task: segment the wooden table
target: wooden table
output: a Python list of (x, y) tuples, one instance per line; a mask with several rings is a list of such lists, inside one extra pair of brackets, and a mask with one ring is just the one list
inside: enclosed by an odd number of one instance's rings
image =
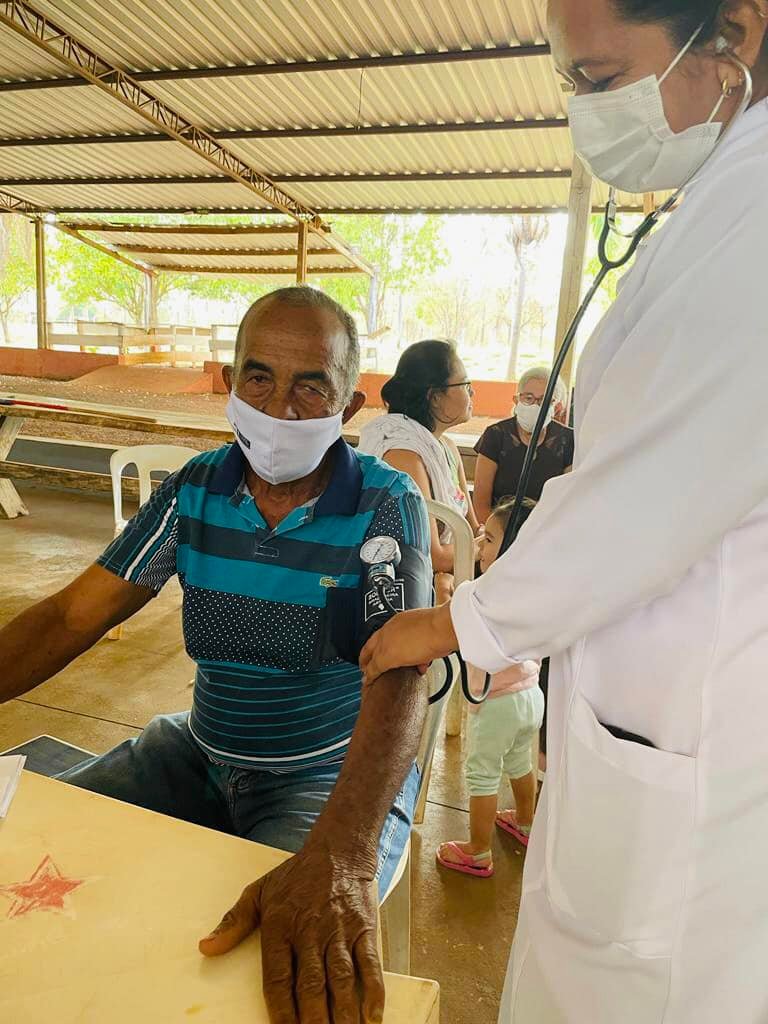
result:
[[(261, 990), (259, 937), (255, 934), (228, 956), (206, 961), (197, 951), (197, 940), (215, 925), (245, 885), (283, 861), (286, 853), (179, 821), (25, 772), (6, 821), (0, 823), (0, 1020), (12, 1024), (228, 1024), (268, 1024)], [(438, 986), (434, 982), (388, 975), (385, 1024), (438, 1024)]]

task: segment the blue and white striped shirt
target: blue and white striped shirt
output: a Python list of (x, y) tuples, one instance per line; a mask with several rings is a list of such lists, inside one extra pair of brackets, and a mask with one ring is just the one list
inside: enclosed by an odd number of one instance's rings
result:
[(340, 657), (358, 623), (363, 624), (362, 593), (365, 572), (358, 553), (366, 538), (381, 535), (395, 537), (404, 555), (397, 576), (404, 581), (405, 607), (427, 606), (431, 591), (428, 522), (422, 497), (409, 478), (373, 457), (358, 453), (341, 440), (334, 446), (334, 467), (329, 484), (317, 501), (294, 510), (271, 531), (250, 495), (242, 487), (245, 461), (237, 444), (199, 455), (165, 480), (98, 560), (103, 567), (131, 582), (157, 591), (176, 573), (183, 589), (183, 625), (186, 649), (198, 666), (189, 728), (211, 758), (233, 765), (277, 772), (342, 762), (359, 712), (362, 680), (358, 666)]

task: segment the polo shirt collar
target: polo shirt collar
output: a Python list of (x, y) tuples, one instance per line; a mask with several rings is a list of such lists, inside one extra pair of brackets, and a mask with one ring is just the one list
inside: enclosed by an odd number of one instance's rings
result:
[(343, 438), (339, 438), (331, 448), (335, 461), (330, 481), (318, 500), (314, 510), (315, 516), (339, 515), (352, 516), (357, 513), (363, 481), (362, 469), (354, 451)]
[[(342, 515), (351, 516), (357, 513), (363, 480), (362, 471), (354, 450), (340, 437), (331, 448), (334, 458), (334, 467), (328, 485), (317, 501), (314, 507), (314, 516)], [(233, 497), (244, 477), (246, 462), (245, 457), (238, 443), (233, 443), (223, 460), (216, 470), (208, 486), (209, 493), (223, 495)]]
[(240, 446), (236, 442), (231, 444), (228, 452), (213, 474), (207, 488), (209, 493), (223, 495), (230, 497), (234, 496), (244, 476), (246, 461)]

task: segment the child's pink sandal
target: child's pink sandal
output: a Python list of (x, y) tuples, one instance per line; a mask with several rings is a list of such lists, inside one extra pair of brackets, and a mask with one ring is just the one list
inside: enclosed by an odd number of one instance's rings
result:
[[(461, 850), (456, 842), (446, 842), (436, 852), (437, 862), (444, 868), (480, 878), (489, 878), (494, 874), (494, 870), (490, 851), (476, 855), (470, 855)], [(446, 860), (442, 857), (440, 852), (441, 848), (447, 848), (459, 860), (455, 862)]]
[(499, 812), (496, 817), (496, 826), (511, 835), (526, 848), (529, 844), (529, 834), (521, 831), (517, 823), (506, 820), (502, 815), (504, 812)]

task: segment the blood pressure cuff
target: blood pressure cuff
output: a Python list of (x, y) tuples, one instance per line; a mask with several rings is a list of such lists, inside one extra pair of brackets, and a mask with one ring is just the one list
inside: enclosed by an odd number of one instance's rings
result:
[(369, 578), (369, 566), (360, 561), (358, 552), (355, 570), (360, 574), (358, 587), (329, 589), (327, 597), (328, 634), (335, 656), (357, 664), (360, 651), (371, 635), (391, 618), (394, 612), (431, 606), (433, 573), (431, 562), (429, 524), (423, 500), (418, 492), (408, 489), (404, 494), (392, 497), (378, 509), (363, 541), (378, 536), (394, 537), (400, 547), (401, 559), (395, 570), (395, 579), (385, 587), (386, 603), (382, 603)]
[(361, 563), (360, 585), (356, 588), (340, 588), (329, 590), (326, 607), (330, 627), (329, 634), (336, 656), (353, 663), (357, 663), (360, 651), (371, 635), (391, 618), (394, 612), (430, 606), (432, 602), (432, 570), (430, 556), (415, 548), (401, 546), (401, 560), (395, 571), (395, 579), (385, 585), (386, 603), (382, 602), (379, 594), (368, 578), (368, 566)]

